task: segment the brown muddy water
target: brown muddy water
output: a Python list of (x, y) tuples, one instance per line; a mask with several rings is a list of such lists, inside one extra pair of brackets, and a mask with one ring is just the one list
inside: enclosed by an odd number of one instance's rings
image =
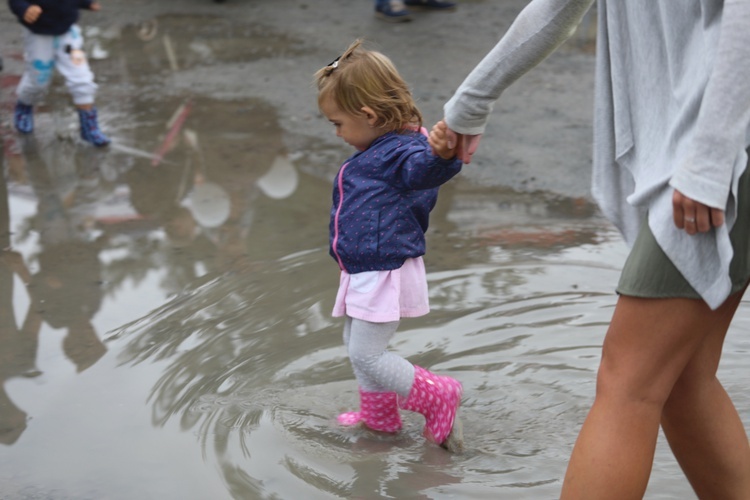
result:
[[(8, 124), (15, 75), (3, 74), (3, 181), (0, 191), (0, 309), (0, 498), (7, 500), (395, 498), (548, 499), (557, 497), (569, 453), (592, 398), (602, 339), (615, 303), (614, 286), (627, 251), (618, 235), (587, 200), (485, 185), (461, 177), (445, 186), (431, 220), (426, 258), (432, 311), (427, 317), (403, 321), (391, 347), (413, 362), (463, 381), (465, 392), (461, 411), (467, 451), (453, 456), (421, 438), (422, 417), (404, 413), (405, 429), (395, 437), (338, 427), (334, 416), (356, 406), (357, 388), (341, 342), (342, 321), (330, 317), (337, 284), (337, 266), (327, 254), (327, 227), (332, 175), (349, 150), (287, 136), (277, 109), (259, 94), (219, 99), (168, 84), (173, 72), (277, 51), (304, 53), (305, 45), (282, 39), (255, 52), (234, 46), (265, 34), (215, 19), (203, 19), (198, 30), (189, 16), (166, 16), (104, 34), (89, 33), (90, 53), (110, 104), (100, 112), (113, 146), (97, 151), (77, 140), (77, 127), (59, 83), (36, 115), (36, 134), (21, 139)], [(750, 428), (750, 394), (747, 390), (750, 304), (744, 301), (728, 337), (720, 376)], [(689, 498), (693, 495), (662, 438), (647, 498)]]

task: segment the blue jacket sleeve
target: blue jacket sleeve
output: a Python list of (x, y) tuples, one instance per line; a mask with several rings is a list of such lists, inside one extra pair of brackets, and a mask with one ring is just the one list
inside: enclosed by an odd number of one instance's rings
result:
[(426, 137), (418, 134), (410, 135), (391, 135), (369, 149), (372, 153), (371, 161), (383, 166), (384, 170), (380, 172), (379, 177), (397, 189), (408, 190), (421, 190), (435, 188), (443, 184), (460, 172), (462, 164), (458, 159), (445, 160), (433, 154)]
[(446, 160), (433, 154), (429, 148), (418, 150), (413, 150), (407, 151), (402, 160), (399, 171), (399, 178), (404, 187), (411, 189), (418, 190), (435, 188), (445, 183), (460, 172), (462, 165), (459, 159), (452, 159)]

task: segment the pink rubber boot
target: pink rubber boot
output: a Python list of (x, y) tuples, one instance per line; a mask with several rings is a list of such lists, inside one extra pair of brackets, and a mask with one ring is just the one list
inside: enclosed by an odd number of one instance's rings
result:
[(437, 375), (415, 365), (415, 376), (413, 385), (407, 399), (400, 398), (400, 406), (404, 409), (421, 413), (426, 419), (424, 434), (426, 438), (438, 444), (443, 445), (451, 434), (462, 394), (462, 384), (451, 377)]
[(397, 432), (402, 428), (402, 424), (397, 403), (397, 394), (394, 392), (365, 392), (360, 387), (360, 411), (350, 412), (341, 414), (336, 418), (340, 424), (348, 426), (356, 425), (360, 422), (364, 423), (370, 429), (382, 432), (393, 433)]

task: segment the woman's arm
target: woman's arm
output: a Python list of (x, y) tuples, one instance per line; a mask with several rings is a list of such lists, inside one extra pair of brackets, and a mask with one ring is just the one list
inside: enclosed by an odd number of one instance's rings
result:
[(483, 133), (494, 102), (498, 99), (503, 91), (521, 76), (543, 60), (571, 36), (594, 0), (534, 0), (520, 13), (504, 36), (467, 77), (444, 108), (446, 122), (452, 131), (466, 135), (478, 135)]

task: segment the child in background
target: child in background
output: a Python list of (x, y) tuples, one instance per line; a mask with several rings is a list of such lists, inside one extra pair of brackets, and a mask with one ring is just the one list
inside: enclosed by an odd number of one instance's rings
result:
[(402, 426), (398, 408), (422, 413), (425, 418), (425, 437), (452, 451), (459, 451), (462, 444), (459, 432), (452, 433), (462, 393), (462, 385), (453, 378), (436, 375), (387, 350), (401, 318), (421, 316), (429, 311), (426, 274), (422, 256), (425, 252), (425, 236), (429, 215), (437, 200), (438, 187), (460, 172), (461, 163), (447, 146), (445, 125), (435, 126), (427, 138), (420, 113), (407, 86), (390, 60), (380, 53), (364, 49), (358, 39), (336, 60), (316, 73), (319, 109), (335, 127), (337, 136), (358, 150), (341, 167), (335, 179), (330, 224), (330, 253), (341, 269), (340, 284), (333, 312), (334, 317), (345, 316), (344, 341), (359, 386), (360, 411), (345, 413), (337, 418), (344, 425), (363, 423), (371, 429), (383, 432), (397, 432)]
[(20, 132), (27, 134), (33, 132), (33, 107), (47, 92), (55, 66), (64, 77), (79, 115), (82, 139), (97, 146), (105, 146), (111, 141), (99, 128), (94, 100), (97, 86), (83, 50), (83, 41), (79, 27), (75, 24), (79, 16), (79, 9), (100, 10), (100, 3), (90, 0), (36, 0), (32, 3), (26, 0), (9, 0), (10, 9), (25, 28), (24, 35), (25, 70), (16, 92), (18, 98), (14, 115), (15, 128)]

